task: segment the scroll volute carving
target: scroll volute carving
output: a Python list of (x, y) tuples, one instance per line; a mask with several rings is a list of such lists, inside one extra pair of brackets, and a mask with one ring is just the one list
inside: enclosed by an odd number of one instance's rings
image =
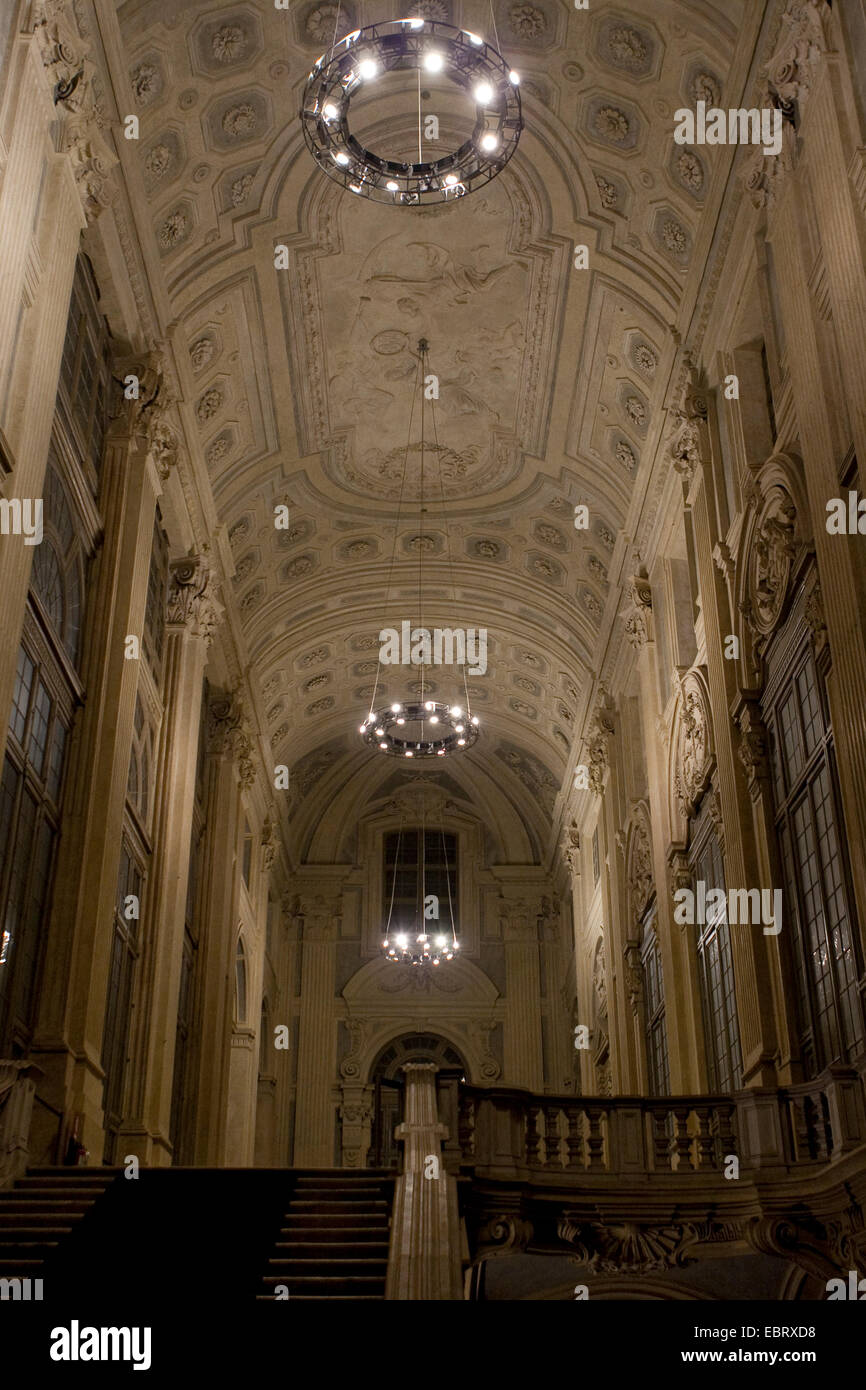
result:
[(779, 454), (772, 457), (760, 470), (747, 495), (748, 517), (742, 531), (736, 564), (737, 604), (741, 618), (740, 629), (741, 685), (749, 690), (761, 684), (763, 656), (772, 636), (786, 617), (801, 559), (810, 542), (808, 511), (805, 498), (802, 464), (796, 456)]
[(694, 813), (710, 782), (715, 762), (711, 710), (706, 682), (701, 670), (690, 670), (679, 680), (680, 694), (675, 721), (672, 749), (670, 789), (672, 826), (680, 828), (673, 838), (685, 843), (688, 820)]
[(627, 840), (626, 872), (630, 903), (630, 918), (633, 925), (639, 924), (655, 891), (651, 838), (649, 820), (645, 806), (641, 804), (635, 813)]

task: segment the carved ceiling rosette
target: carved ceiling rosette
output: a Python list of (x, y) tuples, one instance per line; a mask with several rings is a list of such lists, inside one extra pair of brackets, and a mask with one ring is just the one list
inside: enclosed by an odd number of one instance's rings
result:
[(581, 1217), (566, 1212), (559, 1219), (556, 1230), (559, 1238), (573, 1248), (572, 1253), (578, 1264), (586, 1265), (592, 1273), (642, 1275), (657, 1273), (681, 1267), (694, 1262), (687, 1250), (697, 1241), (697, 1231), (692, 1224), (657, 1226), (628, 1222), (604, 1224), (584, 1221)]
[(704, 681), (699, 672), (692, 670), (680, 679), (680, 696), (677, 713), (677, 731), (673, 767), (673, 790), (681, 817), (687, 820), (692, 816), (709, 784), (715, 760), (712, 733), (712, 720), (708, 695)]

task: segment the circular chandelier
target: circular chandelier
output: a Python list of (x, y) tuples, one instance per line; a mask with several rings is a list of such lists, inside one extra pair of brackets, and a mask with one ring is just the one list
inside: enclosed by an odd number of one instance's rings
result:
[(367, 742), (394, 756), (413, 757), (445, 756), (448, 752), (473, 745), (478, 736), (479, 716), (466, 715), (461, 707), (429, 700), (406, 704), (396, 702), (370, 715), (359, 730)]
[[(518, 73), (509, 67), (499, 50), (476, 35), (440, 21), (406, 18), (367, 26), (347, 34), (318, 59), (305, 85), (301, 115), (306, 143), (323, 172), (354, 194), (385, 203), (414, 206), (453, 200), (489, 183), (504, 168), (517, 147), (523, 125)], [(403, 162), (383, 157), (360, 143), (350, 128), (350, 108), (353, 95), (366, 90), (385, 74), (413, 70), (418, 72), (419, 96), (418, 161)], [(446, 77), (470, 96), (475, 105), (475, 126), (470, 136), (454, 151), (436, 159), (423, 159), (420, 93), (421, 72)]]

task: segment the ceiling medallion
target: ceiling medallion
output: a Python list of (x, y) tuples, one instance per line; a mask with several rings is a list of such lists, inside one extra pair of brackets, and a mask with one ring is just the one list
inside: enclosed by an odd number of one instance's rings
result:
[[(301, 116), (306, 143), (322, 171), (353, 193), (383, 203), (415, 206), (453, 200), (489, 183), (504, 168), (516, 149), (523, 126), (518, 73), (511, 69), (498, 50), (475, 34), (438, 21), (410, 17), (367, 26), (344, 36), (318, 59), (305, 85)], [(365, 94), (387, 73), (418, 71), (418, 160), (412, 163), (385, 158), (364, 147), (352, 133), (349, 121), (351, 99), (358, 93)], [(473, 133), (457, 150), (436, 159), (424, 160), (422, 144), (421, 75), (447, 78), (470, 96), (476, 108)]]

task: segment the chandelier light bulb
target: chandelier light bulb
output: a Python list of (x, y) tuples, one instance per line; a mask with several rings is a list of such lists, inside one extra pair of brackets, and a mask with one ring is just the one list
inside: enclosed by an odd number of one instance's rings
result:
[(396, 723), (399, 725), (405, 725), (405, 718), (401, 716), (397, 718)]
[(458, 182), (457, 177), (453, 174), (447, 174), (443, 181), (445, 186), (450, 188), (456, 186)]
[(392, 180), (387, 182), (386, 186), (389, 191), (394, 192), (399, 191), (399, 184)]
[(405, 949), (408, 944), (408, 939), (406, 935), (401, 933), (396, 938), (396, 944), (401, 949)]
[(339, 151), (334, 156), (335, 162), (342, 167), (347, 166), (350, 162), (349, 156), (344, 151)]
[(457, 740), (458, 744), (458, 746), (465, 746), (466, 740), (462, 737)]
[(478, 716), (473, 716), (471, 719), (471, 723), (476, 726), (479, 726), (480, 721)]
[(461, 724), (455, 725), (455, 731), (459, 733), (463, 733), (465, 725)]
[(429, 72), (434, 73), (438, 73), (442, 71), (444, 66), (444, 59), (442, 53), (436, 50), (432, 50), (425, 54), (423, 61), (424, 68)]
[(509, 80), (511, 84), (516, 86), (519, 85), (521, 79), (519, 74), (516, 70), (512, 70), (509, 74)]
[(446, 946), (446, 939), (444, 935), (440, 935), (436, 937), (436, 946), (441, 948)]
[(494, 87), (488, 82), (481, 82), (474, 88), (474, 96), (477, 103), (484, 106), (490, 105), (494, 98)]
[(391, 707), (392, 713), (399, 713), (402, 707), (400, 703), (394, 703)]
[(429, 723), (435, 724), (439, 722), (439, 717), (435, 714), (431, 716)]
[(377, 727), (375, 731), (378, 737), (384, 737), (384, 729), (381, 727)]
[(425, 22), (423, 18), (411, 18), (408, 22), (411, 29), (416, 30), (422, 29)]
[(434, 708), (434, 701), (427, 701), (425, 704), (425, 709), (428, 711), (432, 711)]
[(486, 152), (493, 152), (498, 148), (499, 140), (497, 136), (492, 132), (487, 132), (481, 137), (480, 144), (481, 148)]
[(323, 116), (328, 121), (332, 121), (337, 119), (339, 115), (338, 108), (332, 103), (326, 103), (323, 109)]
[(388, 745), (384, 742), (380, 742), (379, 747), (382, 751), (387, 751)]
[(477, 47), (483, 45), (483, 40), (477, 35), (469, 31), (464, 31), (470, 42)]
[(370, 80), (376, 76), (379, 70), (378, 65), (372, 58), (366, 58), (359, 64), (358, 71), (360, 77), (364, 80)]
[(405, 753), (405, 757), (409, 758), (413, 757), (413, 751), (409, 750), (408, 749)]
[(458, 718), (462, 717), (462, 708), (456, 705), (452, 707), (450, 712), (453, 717)]
[(437, 755), (440, 756), (445, 756), (446, 749), (442, 748), (437, 749)]

